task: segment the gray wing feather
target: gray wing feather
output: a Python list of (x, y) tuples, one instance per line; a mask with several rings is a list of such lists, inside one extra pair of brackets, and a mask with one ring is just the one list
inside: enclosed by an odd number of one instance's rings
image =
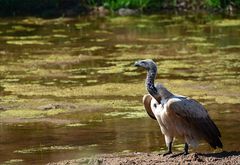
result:
[(207, 111), (201, 104), (194, 100), (189, 98), (177, 97), (168, 100), (167, 107), (168, 105), (168, 110), (175, 112), (176, 115), (182, 118), (194, 127), (200, 133), (201, 133), (205, 140), (214, 148), (218, 147), (222, 148), (222, 143), (220, 140), (221, 135), (219, 130), (217, 126), (215, 124), (210, 118)]

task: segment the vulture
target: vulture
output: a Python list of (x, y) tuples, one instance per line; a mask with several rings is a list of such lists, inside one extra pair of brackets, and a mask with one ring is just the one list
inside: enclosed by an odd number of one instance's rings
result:
[(149, 94), (144, 95), (143, 100), (144, 107), (148, 114), (151, 118), (157, 120), (161, 131), (164, 136), (166, 145), (168, 149), (163, 155), (164, 156), (172, 153), (172, 145), (174, 137), (180, 137), (184, 139), (185, 143), (184, 150), (182, 154), (187, 155), (189, 146), (193, 147), (197, 147), (200, 140), (204, 140), (209, 143), (209, 145), (215, 149), (218, 147), (221, 148), (223, 147), (221, 140), (220, 141), (221, 134), (218, 128), (210, 117), (206, 109), (200, 103), (195, 100), (188, 97), (177, 95), (172, 93), (161, 84), (154, 84), (157, 72), (157, 67), (154, 61), (152, 59), (136, 61), (134, 65), (137, 67), (141, 67), (147, 69), (147, 77), (145, 83), (147, 90)]

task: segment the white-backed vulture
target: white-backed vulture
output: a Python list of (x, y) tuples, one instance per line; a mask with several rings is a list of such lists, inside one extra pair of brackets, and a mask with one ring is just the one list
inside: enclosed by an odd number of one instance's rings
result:
[(209, 116), (207, 111), (200, 103), (193, 99), (183, 96), (175, 95), (166, 89), (163, 85), (159, 84), (155, 85), (154, 82), (157, 72), (157, 67), (155, 63), (151, 60), (141, 60), (136, 62), (135, 61), (135, 66), (144, 68), (147, 70), (146, 87), (149, 94), (143, 96), (143, 100), (144, 106), (148, 114), (151, 118), (156, 119), (160, 127), (161, 131), (165, 137), (165, 142), (168, 149), (164, 156), (172, 153), (172, 144), (174, 137), (182, 137), (185, 141), (185, 145), (183, 154), (188, 154), (188, 149), (189, 145), (193, 147), (197, 147), (199, 140), (204, 139), (209, 143), (211, 147), (215, 148), (219, 147), (222, 148), (222, 143), (220, 139), (221, 135), (219, 130)]

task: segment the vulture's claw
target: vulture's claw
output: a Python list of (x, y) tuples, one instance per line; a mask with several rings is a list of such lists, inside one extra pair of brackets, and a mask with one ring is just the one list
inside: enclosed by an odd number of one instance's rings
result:
[(165, 156), (173, 153), (170, 151), (167, 152), (162, 155)]

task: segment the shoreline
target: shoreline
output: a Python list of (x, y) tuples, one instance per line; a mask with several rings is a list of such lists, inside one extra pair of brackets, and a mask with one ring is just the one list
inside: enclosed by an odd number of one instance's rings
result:
[(141, 15), (161, 14), (165, 13), (166, 14), (170, 13), (181, 14), (195, 13), (223, 14), (229, 16), (233, 16), (239, 13), (240, 5), (232, 3), (229, 4), (224, 7), (217, 6), (207, 6), (207, 4), (198, 4), (182, 2), (180, 1), (174, 5), (169, 2), (165, 2), (159, 6), (147, 6), (143, 8), (133, 7), (129, 7), (119, 6), (118, 8), (114, 9), (110, 7), (105, 7), (104, 4), (95, 4), (79, 3), (78, 1), (68, 2), (69, 3), (63, 2), (58, 4), (44, 3), (39, 8), (39, 2), (35, 2), (23, 4), (14, 3), (10, 4), (0, 5), (0, 18), (19, 17), (29, 17), (33, 16), (34, 17), (48, 18), (71, 17), (86, 16), (90, 15), (103, 16), (115, 15), (118, 16)]
[(184, 155), (174, 156), (178, 154), (174, 153), (173, 155), (165, 156), (160, 155), (155, 153), (141, 153), (141, 152), (122, 154), (107, 154), (97, 155), (96, 157), (92, 158), (85, 158), (70, 160), (66, 160), (53, 163), (49, 163), (46, 165), (72, 165), (83, 164), (106, 165), (132, 165), (136, 164), (147, 165), (152, 165), (159, 164), (157, 165), (174, 164), (194, 164), (198, 165), (211, 164), (216, 164), (220, 165), (227, 164), (236, 165), (240, 164), (240, 151), (221, 151), (223, 152), (213, 153), (191, 153), (187, 155)]

